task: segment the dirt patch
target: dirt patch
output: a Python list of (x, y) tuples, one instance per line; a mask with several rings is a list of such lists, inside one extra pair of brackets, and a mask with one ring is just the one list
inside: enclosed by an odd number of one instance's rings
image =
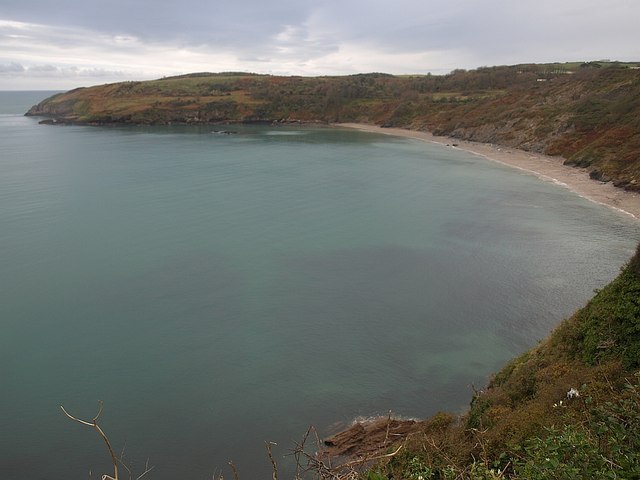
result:
[(345, 430), (324, 440), (324, 448), (322, 454), (331, 457), (372, 457), (383, 453), (390, 447), (405, 439), (410, 435), (421, 431), (422, 422), (415, 420), (392, 419), (386, 416), (362, 421), (358, 421)]

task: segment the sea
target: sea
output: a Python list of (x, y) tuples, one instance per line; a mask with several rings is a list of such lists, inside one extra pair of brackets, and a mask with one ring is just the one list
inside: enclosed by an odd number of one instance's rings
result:
[(4, 480), (95, 478), (112, 473), (109, 451), (95, 429), (68, 419), (59, 407), (90, 423), (102, 405), (98, 423), (135, 478), (149, 465), (155, 468), (143, 478), (205, 480), (222, 474), (232, 479), (231, 460), (242, 479), (271, 478), (271, 463), (264, 446), (269, 443), (282, 478), (293, 478), (292, 451), (311, 425), (322, 439), (360, 418), (390, 415), (421, 419), (441, 410), (463, 412), (472, 397), (506, 361), (533, 346), (619, 273), (640, 240), (640, 224), (631, 217), (586, 200), (562, 187), (452, 147), (339, 128), (300, 126), (51, 126), (22, 114), (52, 92), (0, 92), (0, 470)]

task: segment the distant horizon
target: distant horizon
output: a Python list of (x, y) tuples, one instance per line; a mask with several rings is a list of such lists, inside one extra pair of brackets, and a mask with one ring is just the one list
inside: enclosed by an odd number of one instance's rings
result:
[(64, 92), (69, 90), (51, 89), (2, 89), (0, 92)]
[(329, 77), (345, 77), (359, 75), (379, 74), (397, 76), (424, 76), (428, 75), (441, 76), (449, 75), (457, 70), (473, 71), (484, 68), (488, 68), (509, 67), (523, 65), (561, 65), (577, 63), (597, 63), (601, 62), (612, 63), (631, 64), (636, 63), (640, 67), (640, 60), (614, 59), (602, 58), (604, 59), (555, 61), (541, 62), (519, 62), (510, 64), (490, 65), (483, 65), (470, 68), (457, 67), (443, 73), (435, 73), (431, 72), (423, 73), (392, 73), (381, 71), (374, 71), (337, 74), (324, 73), (312, 75), (298, 74), (281, 74), (265, 73), (250, 71), (201, 71), (203, 70), (158, 76), (152, 78), (132, 79), (119, 80), (82, 85), (78, 84), (65, 88), (44, 87), (38, 88), (8, 88), (0, 87), (0, 92), (65, 92), (77, 88), (88, 88), (101, 85), (126, 82), (139, 82), (159, 80), (166, 78), (185, 76), (197, 74), (218, 74), (231, 73), (280, 77), (305, 77), (314, 78), (326, 76)]

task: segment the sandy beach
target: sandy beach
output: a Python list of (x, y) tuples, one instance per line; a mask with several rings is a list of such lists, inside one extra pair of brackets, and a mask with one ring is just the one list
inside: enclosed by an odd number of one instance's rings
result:
[(590, 178), (587, 170), (563, 165), (564, 158), (554, 157), (496, 145), (465, 141), (448, 137), (438, 136), (429, 133), (396, 128), (384, 128), (374, 125), (351, 123), (342, 123), (335, 126), (357, 129), (363, 131), (417, 139), (432, 143), (447, 145), (478, 155), (490, 160), (518, 169), (536, 176), (543, 180), (552, 182), (570, 190), (587, 199), (627, 214), (640, 222), (640, 195), (617, 188), (610, 183), (604, 183), (595, 181)]

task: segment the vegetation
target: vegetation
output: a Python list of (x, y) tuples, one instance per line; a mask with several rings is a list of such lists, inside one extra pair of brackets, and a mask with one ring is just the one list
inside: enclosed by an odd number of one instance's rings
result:
[(456, 70), (447, 75), (394, 76), (380, 73), (363, 74), (339, 77), (282, 77), (231, 72), (218, 74), (200, 73), (143, 82), (128, 82), (78, 89), (52, 97), (33, 107), (27, 114), (52, 117), (51, 123), (123, 124), (185, 124), (239, 122), (359, 122), (427, 131), (463, 139), (497, 144), (564, 157), (569, 165), (588, 168), (592, 179), (611, 182), (623, 188), (640, 192), (640, 71), (637, 64), (601, 62), (483, 67), (472, 71)]
[(365, 474), (367, 479), (527, 479), (640, 478), (640, 279), (640, 245), (637, 253), (614, 281), (596, 294), (587, 305), (561, 324), (544, 342), (511, 362), (495, 375), (486, 391), (475, 393), (468, 414), (444, 422), (442, 413), (422, 423), (422, 427), (404, 439), (404, 447), (398, 454), (375, 465)]

